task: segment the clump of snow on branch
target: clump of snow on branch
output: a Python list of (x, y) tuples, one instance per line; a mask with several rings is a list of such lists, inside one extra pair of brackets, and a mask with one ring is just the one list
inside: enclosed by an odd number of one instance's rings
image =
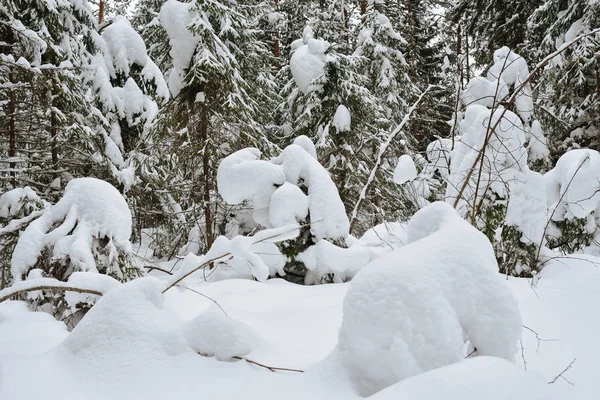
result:
[[(52, 249), (53, 259), (68, 260), (77, 270), (98, 272), (98, 260), (107, 270), (107, 274), (122, 275), (118, 263), (120, 254), (129, 254), (132, 250), (129, 240), (132, 227), (132, 217), (128, 206), (121, 194), (109, 183), (93, 178), (79, 178), (71, 181), (66, 187), (64, 195), (56, 204), (45, 209), (40, 217), (30, 223), (21, 235), (13, 253), (11, 264), (13, 278), (18, 282), (36, 264), (43, 250), (47, 248)], [(101, 256), (98, 252), (101, 240), (106, 240), (106, 253)]]
[(173, 67), (168, 78), (169, 82), (169, 88), (173, 96), (177, 96), (184, 85), (183, 81), (191, 61), (192, 57), (201, 38), (193, 33), (189, 28), (190, 25), (198, 15), (193, 10), (195, 2), (183, 3), (176, 0), (169, 0), (161, 7), (159, 18), (161, 24), (168, 34), (171, 47), (170, 54), (173, 61)]
[(400, 157), (397, 165), (394, 171), (393, 181), (397, 184), (403, 184), (407, 182), (411, 181), (417, 178), (417, 170), (414, 161), (410, 155), (405, 154)]
[(351, 124), (351, 116), (349, 110), (343, 105), (339, 105), (335, 113), (333, 120), (333, 125), (338, 133), (350, 130)]
[(290, 60), (290, 67), (294, 81), (300, 90), (304, 93), (307, 93), (319, 89), (311, 83), (324, 73), (326, 58), (325, 53), (330, 45), (328, 42), (314, 38), (314, 33), (308, 25), (303, 32), (303, 38), (292, 43), (292, 50), (294, 51)]
[(498, 273), (498, 267), (491, 244), (484, 235), (461, 218), (449, 204), (437, 202), (417, 212), (407, 226), (407, 245), (377, 259), (359, 272), (353, 280), (345, 298), (343, 320), (335, 353), (341, 357), (344, 368), (359, 394), (367, 396), (410, 376), (461, 361), (465, 358), (465, 339), (477, 349), (477, 355), (490, 355), (513, 361), (522, 330), (519, 308), (508, 284)]

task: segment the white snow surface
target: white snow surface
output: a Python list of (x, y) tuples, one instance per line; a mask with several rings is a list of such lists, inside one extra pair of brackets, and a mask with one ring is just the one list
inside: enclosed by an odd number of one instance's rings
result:
[(109, 183), (95, 178), (76, 178), (67, 184), (64, 195), (55, 205), (47, 207), (40, 217), (30, 223), (22, 233), (12, 255), (11, 269), (14, 280), (19, 281), (36, 262), (44, 247), (52, 247), (54, 257), (60, 258), (67, 257), (83, 271), (96, 271), (96, 263), (92, 250), (93, 241), (104, 237), (109, 238), (109, 262), (117, 255), (117, 250), (131, 252), (130, 238), (132, 226), (132, 219), (130, 210), (122, 195)]
[(344, 301), (344, 314), (336, 350), (351, 381), (359, 394), (369, 396), (397, 382), (420, 373), (461, 361), (465, 356), (465, 336), (477, 350), (477, 354), (494, 356), (513, 361), (522, 328), (521, 318), (518, 305), (507, 284), (499, 273), (492, 246), (484, 235), (465, 221), (446, 203), (436, 202), (418, 211), (409, 222), (407, 229), (408, 244), (375, 260), (359, 272), (351, 283)]
[[(342, 301), (350, 283), (313, 286), (298, 286), (276, 279), (261, 283), (245, 280), (230, 280), (194, 285), (194, 289), (210, 299), (190, 291), (169, 290), (161, 300), (159, 285), (144, 279), (139, 283), (127, 283), (97, 302), (98, 312), (85, 316), (80, 325), (90, 316), (88, 327), (68, 333), (65, 325), (44, 312), (29, 312), (24, 302), (8, 301), (0, 304), (0, 398), (20, 400), (39, 398), (50, 400), (75, 399), (98, 400), (109, 398), (119, 400), (143, 399), (152, 400), (197, 396), (200, 386), (204, 397), (214, 399), (244, 398), (265, 400), (286, 399), (358, 400), (363, 398), (353, 391), (351, 383), (345, 378), (340, 360), (326, 355), (335, 348), (342, 317)], [(515, 353), (517, 365), (494, 357), (475, 357), (403, 380), (369, 397), (375, 399), (439, 400), (443, 399), (488, 400), (587, 400), (595, 398), (600, 386), (596, 373), (600, 350), (597, 339), (600, 316), (589, 312), (589, 305), (599, 303), (600, 260), (592, 257), (565, 258), (550, 261), (534, 288), (528, 279), (509, 278), (507, 283), (518, 300), (525, 328), (522, 335), (523, 349)], [(244, 361), (226, 362), (198, 355), (180, 335), (184, 324), (205, 313), (221, 312), (211, 299), (218, 302), (230, 317), (248, 326), (260, 338), (246, 358), (271, 366), (303, 369), (306, 373), (272, 372)], [(72, 334), (84, 348), (72, 344), (56, 346)], [(562, 374), (572, 385), (557, 377), (575, 359), (573, 366)]]
[(182, 327), (182, 334), (184, 338), (193, 350), (200, 354), (208, 356), (214, 356), (217, 360), (224, 361), (232, 361), (236, 357), (243, 357), (249, 354), (255, 346), (259, 339), (256, 333), (244, 323), (217, 312), (206, 312), (199, 315), (190, 321), (185, 322)]
[(30, 187), (24, 187), (22, 188), (17, 188), (4, 192), (0, 197), (0, 218), (8, 218), (12, 217), (22, 210), (25, 206), (25, 211), (31, 211), (31, 206), (28, 207), (31, 203), (46, 204)]

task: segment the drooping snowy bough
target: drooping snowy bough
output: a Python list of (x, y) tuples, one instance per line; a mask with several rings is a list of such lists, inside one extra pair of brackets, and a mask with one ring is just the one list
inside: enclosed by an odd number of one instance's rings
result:
[(518, 305), (507, 282), (500, 275), (492, 246), (485, 236), (462, 218), (447, 203), (435, 202), (418, 211), (409, 222), (407, 229), (407, 245), (375, 260), (359, 272), (353, 280), (344, 300), (342, 324), (339, 333), (339, 344), (332, 355), (338, 357), (356, 389), (361, 395), (368, 396), (401, 380), (420, 373), (461, 361), (465, 358), (465, 341), (469, 342), (476, 350), (475, 354), (493, 356), (513, 361), (521, 335), (522, 323)]
[(52, 268), (51, 276), (64, 281), (74, 271), (83, 271), (100, 272), (125, 281), (132, 277), (135, 271), (126, 266), (125, 259), (132, 250), (130, 240), (132, 223), (130, 210), (121, 194), (109, 183), (93, 178), (79, 178), (71, 181), (66, 187), (63, 197), (54, 205), (46, 207), (38, 218), (32, 221), (22, 233), (12, 255), (11, 268), (13, 279), (18, 282), (22, 280), (32, 268), (39, 267), (49, 272)]

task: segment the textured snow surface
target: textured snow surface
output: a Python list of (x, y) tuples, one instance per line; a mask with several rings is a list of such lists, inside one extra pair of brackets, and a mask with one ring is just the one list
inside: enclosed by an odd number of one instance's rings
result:
[[(53, 256), (62, 258), (67, 255), (73, 263), (84, 271), (96, 271), (96, 264), (92, 251), (92, 244), (94, 239), (106, 237), (110, 240), (109, 244), (113, 250), (109, 257), (116, 257), (118, 248), (126, 252), (131, 252), (131, 244), (129, 240), (131, 233), (132, 219), (130, 210), (122, 195), (109, 183), (93, 178), (79, 178), (71, 180), (66, 186), (64, 195), (56, 204), (45, 209), (42, 215), (28, 225), (21, 235), (13, 253), (11, 263), (13, 277), (17, 282), (35, 264), (42, 250), (48, 246), (53, 246)], [(58, 223), (58, 227), (53, 228)]]
[[(248, 326), (259, 338), (246, 358), (272, 366), (305, 369), (305, 374), (274, 372), (244, 362), (220, 362), (216, 358), (199, 356), (180, 335), (183, 326), (205, 313), (223, 313), (211, 300), (191, 291), (169, 290), (161, 302), (159, 285), (150, 280), (124, 285), (110, 292), (109, 301), (100, 300), (95, 307), (102, 307), (89, 319), (108, 326), (88, 327), (76, 334), (78, 328), (69, 335), (64, 324), (44, 313), (27, 311), (24, 303), (11, 301), (0, 303), (0, 398), (19, 400), (42, 398), (49, 400), (75, 399), (158, 400), (179, 397), (194, 398), (200, 389), (204, 397), (212, 399), (298, 399), (357, 400), (363, 398), (353, 391), (351, 382), (345, 378), (340, 360), (327, 355), (336, 346), (338, 329), (341, 323), (343, 298), (350, 284), (299, 286), (275, 279), (262, 283), (245, 280), (230, 280), (193, 286), (194, 290), (217, 301), (230, 318)], [(600, 270), (595, 265), (600, 259), (579, 257), (558, 259), (549, 263), (534, 289), (527, 279), (511, 278), (507, 281), (519, 301), (524, 325), (536, 332), (543, 341), (538, 341), (533, 331), (523, 330), (523, 350), (515, 354), (518, 366), (494, 357), (477, 357), (406, 379), (368, 398), (378, 399), (439, 400), (446, 399), (489, 400), (593, 400), (600, 389), (597, 377), (597, 361), (600, 357), (597, 333), (600, 326), (600, 316), (590, 311), (589, 305), (600, 302)], [(71, 345), (54, 347), (70, 335), (78, 336), (77, 342), (90, 348)], [(574, 358), (576, 363), (564, 375), (573, 385), (560, 378), (548, 385)]]
[(507, 284), (499, 274), (493, 250), (487, 238), (460, 217), (448, 204), (439, 202), (423, 208), (414, 215), (407, 227), (407, 245), (377, 259), (360, 271), (351, 283), (344, 304), (344, 314), (337, 351), (351, 380), (360, 394), (370, 395), (401, 380), (420, 373), (461, 361), (465, 356), (465, 335), (480, 355), (490, 355), (513, 361), (521, 331), (521, 320), (518, 305)]
[(44, 201), (29, 187), (25, 187), (23, 188), (17, 188), (4, 192), (0, 197), (0, 218), (11, 218), (22, 210), (27, 214), (32, 208), (36, 208), (29, 205), (32, 203), (44, 204)]

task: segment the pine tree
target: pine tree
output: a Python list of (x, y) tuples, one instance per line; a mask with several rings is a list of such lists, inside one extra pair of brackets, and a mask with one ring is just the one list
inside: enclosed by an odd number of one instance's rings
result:
[[(550, 150), (555, 161), (566, 151), (570, 149), (584, 147), (600, 150), (600, 61), (597, 55), (600, 50), (600, 34), (596, 33), (583, 38), (556, 57), (551, 62), (541, 73), (536, 95), (540, 100), (542, 112), (540, 118), (548, 136)], [(531, 16), (529, 22), (530, 28), (526, 48), (537, 62), (564, 44), (600, 25), (600, 6), (597, 2), (584, 0), (570, 1), (546, 0)]]
[[(170, 38), (173, 67), (169, 77), (169, 87), (173, 95), (172, 101), (161, 111), (153, 132), (153, 139), (163, 158), (152, 167), (161, 172), (166, 194), (162, 202), (172, 217), (174, 237), (169, 245), (171, 253), (186, 242), (187, 234), (195, 226), (199, 228), (192, 239), (199, 242), (196, 247), (200, 251), (208, 249), (217, 235), (225, 233), (231, 210), (220, 199), (215, 189), (215, 174), (220, 159), (241, 146), (269, 147), (269, 141), (257, 128), (257, 87), (250, 89), (249, 79), (259, 77), (261, 62), (271, 68), (270, 59), (258, 60), (271, 50), (257, 38), (257, 34), (243, 7), (234, 7), (228, 3), (211, 0), (197, 0), (190, 3), (182, 3), (170, 0), (161, 8), (160, 21)], [(173, 148), (181, 149), (175, 153), (165, 150)], [(182, 26), (181, 20), (188, 22)]]

